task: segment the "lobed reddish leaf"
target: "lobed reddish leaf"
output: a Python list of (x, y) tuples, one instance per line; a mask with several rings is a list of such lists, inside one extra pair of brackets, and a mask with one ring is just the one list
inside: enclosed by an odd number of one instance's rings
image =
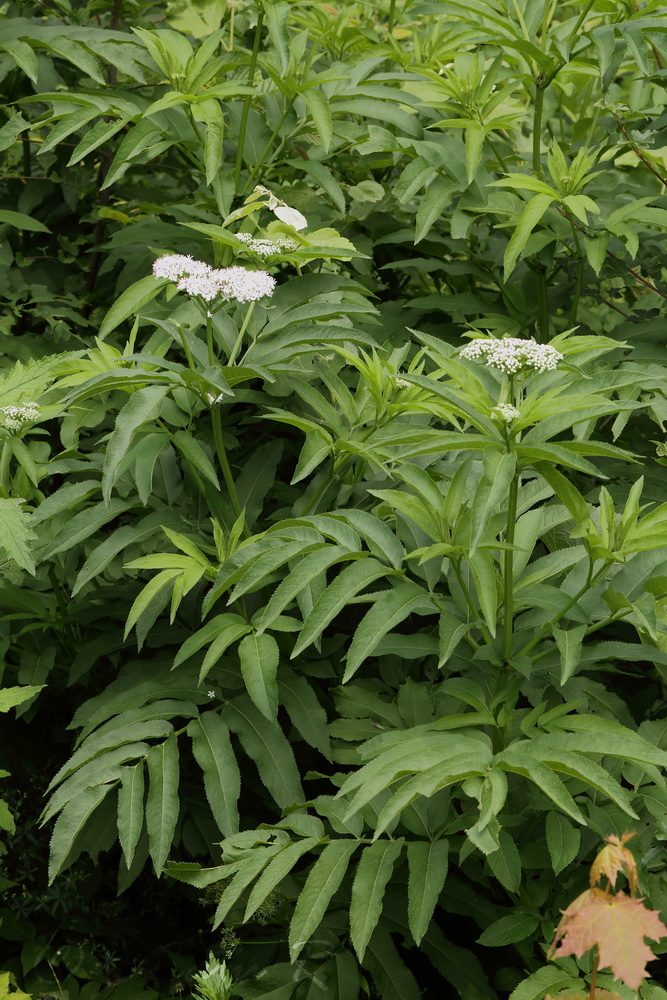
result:
[(614, 976), (636, 991), (647, 974), (646, 963), (655, 957), (644, 938), (655, 940), (667, 935), (667, 929), (656, 912), (645, 907), (642, 900), (620, 892), (609, 899), (600, 889), (591, 889), (580, 895), (564, 912), (551, 949), (557, 957), (572, 955), (580, 956), (597, 945), (599, 949), (601, 966), (610, 968)]
[(615, 887), (616, 879), (619, 873), (623, 871), (627, 877), (631, 895), (636, 895), (638, 880), (636, 861), (630, 850), (624, 846), (634, 835), (634, 833), (625, 833), (620, 838), (615, 835), (611, 835), (606, 838), (606, 845), (598, 854), (591, 868), (590, 879), (591, 887), (595, 886), (603, 876), (607, 878), (611, 886)]

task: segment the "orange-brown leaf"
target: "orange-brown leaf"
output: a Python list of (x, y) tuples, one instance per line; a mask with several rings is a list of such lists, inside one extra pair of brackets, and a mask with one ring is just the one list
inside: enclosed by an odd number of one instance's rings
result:
[(624, 846), (635, 833), (626, 833), (620, 838), (614, 834), (606, 838), (606, 845), (598, 854), (591, 868), (590, 879), (591, 887), (595, 886), (604, 876), (614, 888), (618, 874), (625, 871), (632, 896), (636, 893), (638, 879), (636, 862), (630, 850)]
[(621, 892), (611, 898), (605, 898), (604, 892), (589, 889), (587, 901), (580, 898), (564, 912), (554, 943), (561, 940), (555, 953), (557, 957), (572, 955), (581, 956), (595, 946), (599, 947), (601, 967), (609, 967), (616, 978), (623, 981), (632, 989), (638, 989), (643, 979), (647, 974), (646, 963), (655, 957), (645, 942), (645, 937), (656, 941), (667, 934), (667, 929), (656, 911), (648, 910), (640, 899), (631, 897)]

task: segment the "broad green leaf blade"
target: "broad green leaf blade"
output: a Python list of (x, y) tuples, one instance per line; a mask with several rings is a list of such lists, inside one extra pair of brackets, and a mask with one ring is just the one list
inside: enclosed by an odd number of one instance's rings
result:
[(581, 841), (580, 831), (576, 828), (560, 813), (549, 812), (546, 819), (546, 839), (555, 876), (557, 875), (572, 862), (578, 853)]
[(273, 889), (286, 877), (301, 857), (318, 845), (319, 841), (317, 837), (307, 837), (286, 847), (270, 861), (255, 885), (249, 897), (243, 920), (244, 922), (248, 922)]
[(308, 680), (285, 667), (280, 669), (278, 677), (279, 702), (285, 707), (292, 723), (304, 740), (311, 746), (320, 751), (329, 760), (331, 753), (329, 737), (327, 731), (327, 716)]
[(542, 1000), (548, 992), (561, 990), (570, 987), (579, 987), (582, 981), (571, 977), (554, 965), (545, 966), (533, 973), (516, 987), (510, 996), (509, 1000)]
[(397, 840), (380, 840), (364, 849), (358, 864), (353, 884), (350, 911), (350, 932), (353, 945), (358, 956), (362, 960), (368, 944), (380, 918), (384, 893), (396, 862), (400, 856), (404, 841), (401, 837)]
[(139, 309), (157, 296), (169, 283), (166, 279), (157, 279), (150, 274), (128, 287), (116, 300), (105, 316), (100, 327), (99, 337), (103, 340), (122, 322), (137, 313)]
[(66, 865), (74, 847), (77, 836), (84, 830), (92, 814), (101, 803), (112, 788), (113, 784), (104, 784), (83, 791), (64, 808), (55, 824), (50, 845), (49, 874), (49, 885)]
[(524, 940), (535, 932), (538, 926), (537, 917), (528, 913), (517, 911), (499, 919), (489, 926), (478, 939), (478, 943), (486, 947), (501, 947)]
[(483, 454), (483, 473), (471, 505), (471, 537), (470, 554), (474, 553), (486, 530), (492, 515), (498, 506), (506, 501), (516, 469), (516, 457), (514, 453), (504, 454), (495, 448), (487, 448)]
[(506, 830), (501, 830), (499, 836), (500, 848), (485, 857), (493, 873), (501, 884), (508, 892), (517, 892), (521, 881), (521, 859), (514, 840)]
[(583, 640), (588, 630), (588, 625), (581, 625), (565, 630), (555, 627), (553, 629), (553, 633), (561, 658), (561, 675), (560, 682), (561, 686), (565, 685), (579, 665)]
[(131, 767), (126, 766), (122, 768), (122, 776), (118, 799), (118, 835), (128, 869), (131, 868), (137, 844), (143, 828), (144, 816), (144, 764), (141, 760), (139, 763)]
[(364, 967), (369, 969), (381, 1000), (420, 1000), (422, 995), (414, 975), (406, 965), (389, 933), (383, 926), (379, 925), (375, 929), (368, 945), (363, 962)]
[(333, 895), (339, 887), (348, 869), (351, 857), (358, 845), (354, 840), (335, 840), (328, 844), (310, 871), (304, 887), (298, 899), (290, 926), (289, 935), (290, 959), (295, 961), (302, 949), (321, 922)]
[(25, 213), (2, 209), (0, 212), (0, 224), (9, 224), (21, 230), (33, 232), (47, 233), (51, 232), (45, 225), (26, 214)]
[(171, 847), (179, 811), (179, 757), (177, 737), (174, 733), (165, 741), (151, 750), (146, 758), (149, 777), (149, 787), (146, 808), (146, 821), (149, 843), (149, 850), (155, 873), (159, 877)]
[(231, 731), (237, 734), (245, 751), (255, 762), (261, 779), (278, 805), (282, 808), (304, 801), (304, 795), (298, 771), (291, 746), (277, 723), (268, 721), (252, 703), (248, 697), (242, 696), (229, 703), (222, 712)]
[(131, 444), (133, 436), (142, 424), (157, 417), (164, 397), (169, 388), (165, 386), (148, 386), (134, 392), (116, 418), (115, 428), (108, 442), (106, 449), (102, 480), (104, 500), (108, 503), (122, 462)]
[(356, 562), (342, 570), (332, 583), (321, 594), (306, 619), (292, 653), (292, 657), (298, 656), (304, 649), (318, 638), (326, 627), (354, 596), (373, 582), (391, 572), (374, 558), (370, 557)]
[(209, 711), (204, 713), (188, 725), (188, 733), (192, 739), (193, 754), (203, 773), (206, 796), (215, 820), (223, 835), (228, 837), (239, 831), (238, 799), (240, 794), (240, 772), (231, 744), (228, 727), (217, 713)]
[(42, 690), (45, 685), (25, 685), (5, 688), (0, 689), (0, 712), (6, 712), (13, 708), (22, 704), (35, 696)]
[(34, 575), (35, 565), (32, 550), (36, 537), (32, 529), (32, 516), (23, 509), (24, 500), (19, 498), (0, 499), (0, 548), (16, 565)]
[(549, 194), (536, 194), (526, 205), (519, 216), (515, 229), (506, 249), (504, 257), (504, 281), (507, 282), (516, 264), (518, 258), (534, 229), (554, 200), (553, 196)]
[(349, 680), (366, 658), (370, 656), (382, 638), (392, 629), (415, 611), (427, 612), (434, 609), (430, 596), (425, 589), (411, 582), (402, 582), (394, 589), (386, 592), (373, 604), (360, 623), (356, 630), (348, 652), (345, 672), (343, 678), (343, 683)]
[(447, 840), (431, 841), (413, 841), (409, 843), (407, 851), (409, 872), (408, 891), (408, 916), (411, 932), (418, 946), (427, 931), (430, 922), (447, 874), (449, 845)]
[(249, 696), (260, 711), (270, 721), (275, 721), (278, 708), (278, 696), (277, 673), (279, 658), (279, 649), (275, 639), (266, 633), (259, 635), (253, 632), (241, 641), (238, 648), (242, 676)]

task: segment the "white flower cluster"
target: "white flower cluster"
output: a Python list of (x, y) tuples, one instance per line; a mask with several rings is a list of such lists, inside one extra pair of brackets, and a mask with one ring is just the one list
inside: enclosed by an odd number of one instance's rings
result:
[(503, 403), (501, 403), (492, 409), (492, 417), (508, 423), (520, 416), (520, 412), (514, 405)]
[(487, 366), (497, 368), (510, 376), (524, 370), (542, 372), (555, 369), (564, 356), (550, 346), (538, 344), (533, 340), (525, 340), (517, 338), (506, 338), (495, 340), (475, 339), (461, 350), (460, 356), (468, 360), (483, 361)]
[(34, 402), (30, 402), (20, 406), (9, 406), (1, 407), (0, 411), (3, 415), (6, 428), (12, 431), (20, 431), (25, 423), (37, 421), (40, 415), (40, 411), (38, 405)]
[(246, 233), (238, 233), (237, 238), (247, 245), (248, 249), (264, 259), (270, 256), (279, 254), (285, 251), (290, 251), (296, 249), (297, 244), (294, 240), (287, 238), (279, 238), (274, 241), (267, 239), (257, 239)]
[(156, 278), (165, 278), (177, 283), (177, 288), (191, 295), (200, 297), (209, 302), (216, 298), (226, 301), (234, 300), (241, 303), (253, 301), (272, 294), (276, 284), (276, 280), (265, 271), (254, 271), (238, 266), (216, 270), (202, 261), (197, 261), (186, 255), (167, 255), (155, 260), (153, 267), (153, 273)]
[(399, 377), (400, 378), (396, 378), (396, 386), (401, 388), (410, 389), (414, 388), (413, 384), (407, 380)]

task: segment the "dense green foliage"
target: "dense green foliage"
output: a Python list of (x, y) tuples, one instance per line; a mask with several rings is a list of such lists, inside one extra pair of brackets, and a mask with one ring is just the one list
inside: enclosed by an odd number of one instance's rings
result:
[[(667, 229), (667, 6), (654, 0), (386, 0), (370, 3), (89, 0), (10, 0), (0, 8), (0, 80), (6, 119), (1, 129), (0, 521), (1, 763), (0, 996), (145, 999), (191, 993), (206, 1000), (416, 1000), (420, 997), (531, 1000), (587, 986), (590, 960), (545, 960), (560, 911), (583, 889), (601, 837), (633, 828), (643, 896), (667, 919), (667, 580), (665, 274), (662, 257)], [(277, 287), (255, 302), (231, 293), (209, 301), (150, 271), (159, 256), (185, 253), (216, 267), (270, 271)], [(641, 997), (661, 1000), (667, 980), (657, 961)], [(603, 972), (597, 984), (631, 1000), (633, 993)], [(491, 337), (532, 341), (505, 356)]]

